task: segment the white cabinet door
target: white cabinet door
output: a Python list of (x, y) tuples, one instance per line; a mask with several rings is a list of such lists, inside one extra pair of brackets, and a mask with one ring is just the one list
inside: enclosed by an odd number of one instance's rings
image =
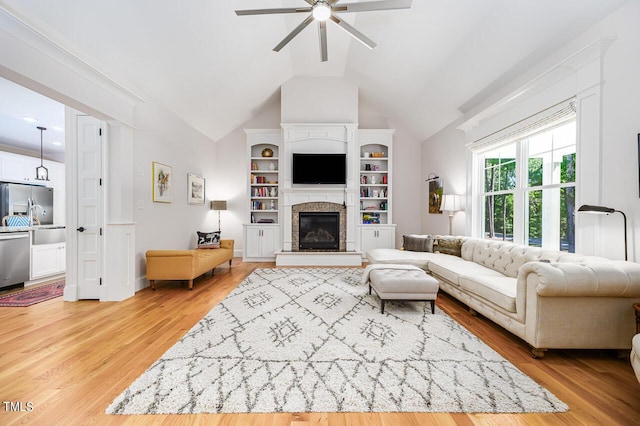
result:
[(35, 279), (51, 275), (62, 273), (65, 271), (66, 254), (65, 245), (63, 242), (58, 244), (49, 244), (32, 246), (31, 267), (31, 279)]
[(261, 248), (261, 257), (265, 258), (275, 258), (276, 247), (277, 239), (277, 228), (273, 227), (262, 227)]
[(368, 227), (361, 227), (361, 251), (365, 254), (370, 250), (376, 248), (377, 242), (376, 229)]
[(377, 242), (378, 242), (377, 248), (395, 248), (395, 227), (379, 227), (378, 232)]
[(256, 226), (245, 226), (244, 247), (244, 258), (256, 258), (261, 257), (261, 228)]
[(395, 248), (395, 226), (378, 226), (374, 227), (368, 226), (361, 226), (361, 250), (365, 255), (367, 251), (377, 248)]
[[(26, 164), (25, 159), (21, 156), (16, 155), (7, 153), (3, 153), (1, 158), (2, 168), (2, 179), (4, 180), (17, 182), (26, 181)], [(35, 175), (35, 168), (34, 170), (34, 177)]]
[(243, 259), (247, 261), (267, 261), (275, 259), (275, 254), (279, 247), (279, 226), (249, 225), (245, 225), (244, 232), (244, 252)]

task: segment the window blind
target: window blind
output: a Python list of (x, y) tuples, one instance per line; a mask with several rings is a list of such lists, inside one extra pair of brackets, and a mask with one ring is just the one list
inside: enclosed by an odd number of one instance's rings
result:
[(575, 118), (576, 114), (576, 101), (574, 97), (564, 101), (517, 122), (471, 143), (467, 144), (467, 148), (475, 152), (480, 152), (519, 140), (553, 127)]

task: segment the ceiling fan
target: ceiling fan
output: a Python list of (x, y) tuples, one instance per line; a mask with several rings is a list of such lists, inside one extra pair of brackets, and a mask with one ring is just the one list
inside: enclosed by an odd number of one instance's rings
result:
[(372, 50), (377, 44), (357, 30), (352, 26), (337, 16), (338, 13), (359, 12), (398, 9), (407, 9), (411, 7), (412, 0), (385, 0), (338, 4), (341, 0), (303, 0), (311, 6), (296, 8), (280, 8), (241, 10), (235, 11), (238, 16), (271, 14), (302, 13), (310, 13), (300, 24), (277, 45), (273, 50), (278, 52), (314, 20), (318, 22), (321, 58), (322, 62), (328, 61), (326, 24), (328, 19), (336, 23), (341, 29)]

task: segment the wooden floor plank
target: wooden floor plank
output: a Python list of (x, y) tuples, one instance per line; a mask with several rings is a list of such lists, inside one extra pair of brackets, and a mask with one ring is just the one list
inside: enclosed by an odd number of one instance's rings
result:
[(196, 280), (193, 291), (189, 291), (183, 282), (159, 282), (156, 292), (146, 288), (128, 300), (117, 303), (102, 303), (94, 301), (64, 302), (59, 298), (24, 308), (0, 307), (0, 323), (4, 325), (0, 338), (0, 396), (3, 401), (33, 403), (33, 412), (9, 412), (0, 405), (0, 424), (10, 424), (189, 425), (262, 425), (266, 426), (383, 425), (501, 425), (594, 424), (634, 425), (640, 421), (640, 388), (628, 360), (619, 358), (611, 351), (549, 351), (544, 359), (535, 360), (530, 357), (528, 344), (481, 316), (471, 316), (465, 306), (444, 294), (439, 297), (437, 305), (528, 375), (570, 406), (569, 412), (548, 414), (416, 413), (283, 413), (138, 416), (116, 416), (104, 414), (106, 407), (154, 362), (257, 267), (274, 267), (274, 263), (244, 263), (236, 259), (232, 268), (222, 267), (217, 269), (214, 276), (207, 275)]

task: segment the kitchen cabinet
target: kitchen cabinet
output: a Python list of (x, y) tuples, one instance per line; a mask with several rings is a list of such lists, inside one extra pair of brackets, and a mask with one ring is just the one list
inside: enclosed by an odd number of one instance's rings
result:
[(34, 245), (31, 248), (31, 280), (51, 275), (61, 274), (65, 272), (66, 264), (66, 247), (65, 243), (56, 243), (52, 244)]
[(35, 158), (16, 154), (2, 152), (4, 153), (0, 153), (0, 160), (1, 166), (0, 168), (2, 180), (16, 182), (33, 183), (38, 182), (35, 178), (35, 170), (40, 164), (40, 160)]

